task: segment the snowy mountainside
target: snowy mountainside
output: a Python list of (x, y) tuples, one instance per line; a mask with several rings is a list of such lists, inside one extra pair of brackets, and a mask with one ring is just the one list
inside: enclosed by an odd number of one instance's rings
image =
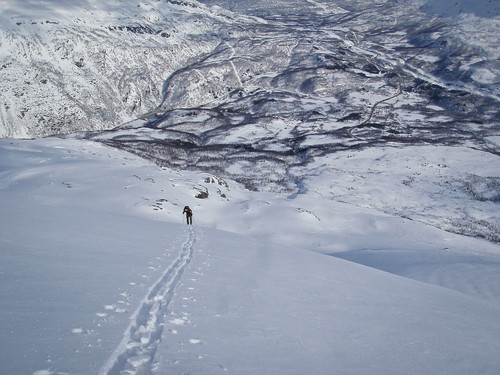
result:
[[(498, 193), (500, 184), (498, 166), (500, 115), (498, 18), (465, 13), (453, 18), (427, 13), (421, 1), (264, 1), (163, 1), (137, 2), (130, 0), (101, 4), (94, 2), (62, 6), (54, 1), (34, 2), (41, 13), (24, 14), (8, 0), (1, 3), (11, 9), (2, 16), (2, 78), (6, 85), (1, 112), (5, 136), (35, 136), (89, 129), (76, 137), (99, 141), (155, 161), (160, 166), (201, 171), (243, 183), (248, 189), (284, 193), (294, 197), (311, 189), (326, 197), (421, 221), (456, 232), (499, 241)], [(420, 196), (421, 204), (410, 198), (408, 203), (399, 197)], [(482, 160), (487, 167), (477, 168), (476, 160)], [(393, 155), (403, 162), (394, 165)], [(437, 209), (429, 216), (430, 206)]]
[[(0, 1), (0, 137), (32, 137), (65, 132), (65, 137), (30, 140), (0, 139), (0, 373), (42, 375), (113, 374), (313, 374), (399, 375), (405, 373), (440, 375), (498, 374), (500, 370), (500, 225), (499, 46), (497, 13), (465, 12), (433, 7), (438, 1), (373, 0), (199, 0), (114, 0), (106, 2), (83, 0), (62, 4), (57, 0), (4, 1)], [(194, 226), (188, 228), (181, 213), (187, 203), (194, 211)]]
[(36, 137), (85, 130), (108, 129), (135, 118), (161, 104), (162, 83), (169, 74), (185, 65), (194, 57), (211, 50), (219, 42), (210, 36), (214, 27), (228, 15), (217, 14), (196, 3), (188, 1), (108, 1), (104, 3), (97, 1), (63, 3), (56, 1), (34, 1), (29, 8), (23, 2), (1, 1), (0, 32), (0, 78), (2, 82), (2, 106), (0, 110), (0, 137)]
[[(390, 115), (397, 124), (407, 120), (406, 112), (417, 113), (431, 122), (449, 117), (468, 130), (475, 123), (489, 124), (492, 119), (497, 119), (498, 85), (498, 17), (476, 18), (470, 22), (445, 19), (422, 13), (418, 3), (403, 1), (242, 1), (153, 1), (117, 0), (109, 2), (81, 1), (63, 4), (55, 0), (31, 1), (28, 7), (14, 0), (3, 0), (0, 21), (0, 74), (3, 81), (0, 136), (32, 137), (86, 130), (109, 129), (151, 112), (199, 106), (237, 112), (243, 109), (255, 116), (271, 113), (278, 117), (291, 116), (295, 120), (319, 118), (350, 128), (364, 121), (377, 100), (389, 97), (400, 90), (413, 96), (410, 101), (400, 101), (404, 111), (379, 110), (373, 119), (376, 124)], [(434, 114), (425, 109), (426, 104), (436, 104), (441, 110)], [(484, 4), (483, 9), (495, 10), (496, 4)], [(211, 115), (212, 122), (222, 119)]]
[[(277, 2), (259, 1), (248, 6), (246, 1), (231, 2), (205, 1), (208, 5), (218, 4), (251, 17), (233, 20), (230, 30), (214, 50), (167, 77), (163, 88), (164, 100), (154, 113), (142, 121), (131, 122), (108, 132), (88, 133), (86, 137), (135, 153), (163, 165), (183, 169), (201, 170), (242, 182), (249, 189), (283, 192), (291, 196), (311, 190), (318, 191), (327, 199), (337, 199), (425, 222), (449, 230), (499, 241), (500, 228), (498, 212), (499, 171), (498, 167), (500, 118), (499, 99), (498, 40), (494, 31), (500, 28), (499, 18), (457, 19), (436, 16), (421, 11), (420, 4), (394, 1)], [(485, 162), (486, 167), (479, 169), (468, 164), (466, 155)], [(415, 205), (402, 199), (409, 194), (421, 196), (422, 201)], [(430, 216), (428, 207), (441, 207), (443, 200), (447, 203)], [(338, 176), (353, 176), (349, 185), (343, 177), (337, 182)], [(358, 152), (363, 162), (354, 164)]]

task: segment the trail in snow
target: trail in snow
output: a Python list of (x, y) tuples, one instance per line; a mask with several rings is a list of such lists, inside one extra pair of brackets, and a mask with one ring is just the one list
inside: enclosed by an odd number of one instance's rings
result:
[(364, 125), (370, 121), (373, 116), (376, 107), (380, 104), (390, 100), (397, 97), (402, 94), (402, 78), (400, 74), (397, 74), (398, 78), (398, 89), (396, 93), (390, 96), (378, 101), (377, 102), (373, 104), (367, 118), (358, 125), (359, 126), (360, 126)]
[(188, 227), (188, 236), (181, 249), (178, 256), (174, 261), (165, 271), (158, 281), (150, 288), (147, 294), (131, 318), (132, 322), (127, 329), (122, 340), (113, 354), (98, 373), (102, 375), (135, 374), (145, 374), (150, 373), (157, 347), (161, 340), (164, 325), (163, 323), (167, 308), (173, 296), (176, 287), (185, 269), (192, 259), (195, 236), (194, 228)]
[(244, 86), (237, 68), (236, 67), (233, 61), (234, 56), (236, 55), (236, 51), (235, 51), (233, 46), (229, 45), (229, 47), (231, 50), (231, 54), (228, 60), (231, 66), (237, 80), (240, 88), (243, 88)]

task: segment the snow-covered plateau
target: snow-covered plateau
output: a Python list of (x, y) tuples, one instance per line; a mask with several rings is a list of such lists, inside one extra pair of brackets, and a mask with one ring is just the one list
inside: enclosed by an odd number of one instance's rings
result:
[[(500, 22), (500, 4), (494, 0), (124, 0), (24, 0), (0, 0), (0, 217), (0, 374), (12, 375), (330, 374), (351, 375), (496, 375), (500, 373)], [(194, 211), (194, 226), (186, 225), (183, 209), (188, 204)]]

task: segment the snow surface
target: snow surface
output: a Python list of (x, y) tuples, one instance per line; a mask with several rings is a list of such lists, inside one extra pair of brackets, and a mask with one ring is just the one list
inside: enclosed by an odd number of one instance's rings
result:
[[(222, 374), (500, 374), (500, 245), (463, 236), (330, 197), (311, 189), (293, 197), (272, 193), (247, 191), (236, 183), (205, 174), (161, 168), (127, 153), (88, 141), (49, 138), (30, 141), (0, 139), (0, 346), (0, 373), (45, 375), (66, 374)], [(193, 207), (195, 225), (187, 227), (181, 214), (184, 204)], [(470, 156), (467, 148), (456, 148), (454, 157), (460, 153), (479, 169), (483, 161)], [(409, 205), (418, 205), (419, 195), (404, 197)], [(384, 150), (388, 157), (401, 157), (397, 148)], [(209, 192), (208, 200), (194, 198), (201, 191)], [(317, 179), (332, 179), (331, 174), (318, 172)], [(440, 148), (421, 150), (429, 157)], [(349, 185), (347, 174), (336, 176)]]

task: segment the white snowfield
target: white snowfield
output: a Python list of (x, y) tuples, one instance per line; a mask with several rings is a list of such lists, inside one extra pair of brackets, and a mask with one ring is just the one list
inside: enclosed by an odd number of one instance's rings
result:
[[(461, 236), (375, 210), (341, 202), (313, 191), (293, 197), (246, 191), (236, 183), (200, 173), (162, 169), (132, 155), (88, 141), (52, 139), (28, 141), (0, 139), (0, 373), (45, 375), (66, 374), (357, 374), (375, 375), (402, 374), (500, 374), (500, 246), (480, 239)], [(194, 210), (194, 226), (187, 226), (181, 213), (186, 204)], [(405, 196), (409, 204), (417, 205), (419, 194)], [(198, 199), (194, 196), (207, 188), (209, 199)], [(455, 148), (454, 156), (466, 148)], [(421, 148), (430, 159), (429, 149)]]

